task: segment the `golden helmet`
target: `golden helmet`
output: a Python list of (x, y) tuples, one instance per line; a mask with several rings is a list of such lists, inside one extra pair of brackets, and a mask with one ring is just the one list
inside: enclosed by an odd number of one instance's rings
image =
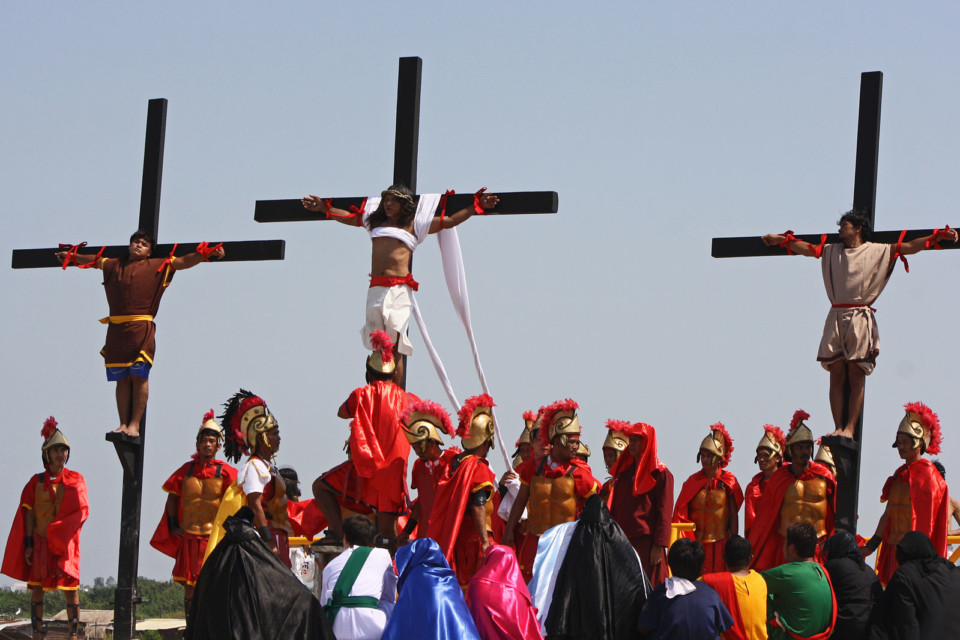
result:
[[(906, 414), (899, 424), (897, 434), (905, 433), (913, 439), (914, 449), (922, 447), (922, 452), (933, 454), (940, 454), (941, 433), (938, 415), (921, 402), (914, 402), (904, 406)], [(896, 440), (892, 446), (896, 449)]]
[(701, 456), (701, 451), (705, 450), (713, 454), (719, 458), (721, 466), (727, 466), (730, 460), (733, 449), (733, 440), (723, 424), (718, 422), (710, 426), (710, 433), (701, 443), (697, 455), (697, 460), (699, 463)]
[(42, 453), (42, 458), (44, 465), (49, 464), (49, 458), (48, 454), (49, 450), (56, 446), (61, 445), (67, 447), (67, 461), (69, 457), (70, 444), (66, 437), (58, 428), (58, 423), (54, 417), (50, 416), (44, 423), (41, 432), (44, 441), (41, 449)]
[(578, 450), (576, 455), (581, 457), (586, 460), (591, 454), (591, 450), (589, 446), (582, 442), (580, 442), (579, 445)]
[(214, 417), (214, 412), (211, 408), (203, 417), (201, 425), (197, 433), (197, 439), (198, 441), (205, 431), (209, 431), (216, 435), (218, 443), (222, 441), (224, 437), (223, 431), (220, 425), (216, 421)]
[(791, 459), (791, 447), (796, 444), (809, 442), (811, 445), (815, 444), (815, 440), (811, 431), (804, 421), (811, 415), (799, 408), (794, 414), (790, 424), (790, 430), (787, 435), (785, 445), (786, 459)]
[(817, 442), (818, 446), (814, 460), (815, 461), (828, 466), (836, 476), (836, 466), (831, 449), (827, 446), (822, 444), (818, 438)]
[(555, 402), (542, 410), (542, 426), (540, 430), (540, 436), (542, 444), (549, 445), (555, 437), (562, 436), (566, 440), (565, 435), (581, 435), (581, 427), (576, 412), (579, 407), (577, 403), (570, 399)]
[(410, 403), (406, 408), (401, 422), (404, 433), (409, 443), (413, 445), (428, 440), (432, 440), (442, 445), (443, 441), (440, 435), (440, 431), (453, 435), (452, 426), (448, 412), (439, 404), (426, 400)]
[(373, 372), (379, 374), (387, 375), (391, 374), (395, 371), (396, 365), (393, 352), (394, 344), (385, 330), (375, 330), (370, 334), (370, 341), (373, 348), (371, 355), (366, 359), (366, 366)]
[[(774, 455), (778, 456), (782, 459), (784, 455), (785, 441), (786, 439), (781, 429), (773, 425), (764, 425), (764, 434), (757, 446), (756, 449), (769, 449)], [(758, 462), (756, 456), (754, 462)]]
[(489, 394), (482, 394), (467, 399), (458, 413), (459, 421), (457, 434), (461, 439), (461, 443), (464, 449), (468, 451), (477, 448), (489, 440), (493, 449), (494, 442), (495, 426), (491, 408), (496, 406)]
[(255, 452), (258, 438), (267, 444), (266, 433), (279, 427), (278, 423), (263, 399), (243, 389), (238, 392), (225, 403), (225, 410), (221, 417), (222, 422), (228, 426), (229, 430), (225, 438), (224, 452), (227, 458), (237, 462), (243, 454), (249, 455)]
[(629, 422), (619, 420), (609, 419), (605, 425), (608, 430), (606, 437), (601, 448), (611, 448), (618, 452), (622, 452), (626, 450), (628, 445), (628, 437), (624, 429), (631, 427)]

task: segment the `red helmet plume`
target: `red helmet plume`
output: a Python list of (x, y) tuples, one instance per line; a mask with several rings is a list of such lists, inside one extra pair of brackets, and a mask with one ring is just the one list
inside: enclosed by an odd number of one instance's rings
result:
[(545, 446), (550, 446), (550, 431), (551, 425), (556, 414), (562, 411), (575, 411), (580, 408), (577, 402), (568, 398), (568, 399), (557, 401), (545, 407), (541, 407), (540, 411), (541, 419), (541, 426), (539, 436), (542, 444)]
[(794, 429), (807, 419), (810, 418), (810, 414), (805, 411), (799, 408), (794, 414), (792, 419), (790, 423), (790, 430)]
[(725, 467), (729, 464), (734, 447), (733, 444), (733, 440), (726, 428), (722, 423), (718, 422), (710, 426), (710, 431), (719, 431), (724, 441), (724, 453), (721, 460), (721, 467)]
[(373, 331), (370, 335), (371, 343), (373, 350), (380, 352), (381, 358), (384, 363), (389, 363), (393, 361), (393, 354), (394, 344), (387, 332), (381, 329)]
[(56, 430), (58, 423), (54, 417), (50, 415), (44, 422), (41, 432), (42, 437), (46, 440), (50, 438)]
[(773, 440), (779, 444), (782, 451), (785, 446), (786, 438), (782, 430), (776, 426), (768, 424), (764, 425), (765, 432), (767, 432)]

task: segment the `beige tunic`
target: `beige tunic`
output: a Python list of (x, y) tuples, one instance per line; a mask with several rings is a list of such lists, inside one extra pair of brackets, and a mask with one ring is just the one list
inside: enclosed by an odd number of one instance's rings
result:
[(890, 245), (867, 242), (856, 248), (846, 248), (841, 242), (825, 246), (821, 259), (823, 279), (827, 295), (832, 305), (862, 305), (848, 308), (832, 307), (827, 315), (817, 358), (826, 369), (831, 362), (841, 358), (851, 362), (856, 362), (868, 376), (874, 368), (876, 356), (879, 352), (879, 336), (874, 314), (870, 308), (875, 302), (884, 288), (892, 273), (894, 262), (890, 260)]

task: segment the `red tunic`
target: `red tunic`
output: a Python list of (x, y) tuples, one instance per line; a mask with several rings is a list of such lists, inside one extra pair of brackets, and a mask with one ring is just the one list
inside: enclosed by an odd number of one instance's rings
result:
[(427, 463), (419, 458), (415, 461), (412, 472), (411, 489), (417, 490), (417, 502), (420, 506), (418, 533), (426, 531), (435, 499), (437, 484), (449, 477), (449, 465), (462, 451), (456, 447), (452, 447), (442, 451), (439, 460)]
[[(99, 266), (103, 271), (103, 282), (111, 317), (142, 315), (156, 316), (162, 296), (173, 277), (174, 271), (169, 264), (160, 269), (165, 259), (153, 258), (132, 261), (127, 257), (115, 259), (101, 259)], [(129, 322), (109, 322), (105, 344), (101, 352), (107, 367), (117, 367), (130, 366), (138, 361), (145, 361), (152, 364), (155, 352), (155, 323), (151, 320), (138, 320)]]
[[(165, 509), (150, 541), (151, 546), (176, 560), (172, 574), (175, 582), (194, 585), (201, 569), (209, 535), (194, 535), (184, 532), (181, 537), (171, 535)], [(220, 498), (237, 479), (237, 470), (227, 463), (219, 460), (205, 462), (194, 459), (185, 463), (172, 474), (162, 486), (163, 491), (178, 497), (178, 521), (182, 522), (184, 518), (182, 504), (179, 499), (184, 481), (190, 476), (201, 480), (215, 478), (218, 473), (222, 480)]]
[(756, 514), (756, 508), (766, 484), (763, 472), (759, 472), (753, 477), (744, 490), (744, 536), (746, 537), (748, 534)]
[[(881, 502), (886, 502), (893, 482), (909, 482), (911, 514), (911, 530), (923, 532), (929, 536), (934, 547), (941, 556), (947, 557), (947, 535), (949, 520), (949, 501), (947, 485), (931, 461), (921, 458), (912, 463), (903, 465), (890, 477), (886, 481), (882, 491)], [(877, 559), (876, 568), (879, 578), (884, 585), (888, 584), (899, 565), (896, 560), (895, 545), (886, 543), (890, 528), (889, 520), (883, 535), (884, 544), (881, 548)]]
[(783, 466), (767, 481), (757, 507), (755, 516), (748, 537), (753, 549), (753, 561), (750, 568), (761, 571), (778, 566), (784, 562), (783, 551), (784, 538), (779, 533), (780, 513), (787, 490), (796, 480), (810, 480), (821, 477), (826, 480), (828, 495), (828, 507), (825, 516), (825, 525), (827, 538), (833, 534), (836, 487), (834, 477), (827, 467), (817, 462), (810, 462), (806, 469), (798, 476), (793, 475), (790, 464)]
[(630, 453), (625, 450), (611, 470), (614, 474), (612, 489), (611, 514), (623, 530), (639, 555), (644, 570), (655, 587), (667, 578), (666, 554), (657, 566), (650, 565), (650, 551), (653, 546), (664, 548), (670, 545), (674, 489), (673, 474), (662, 464), (653, 468), (650, 474), (654, 481), (652, 489), (638, 495), (634, 494), (637, 465)]
[(383, 512), (396, 513), (403, 511), (406, 492), (407, 459), (410, 451), (410, 445), (401, 427), (401, 418), (407, 403), (419, 399), (391, 382), (377, 381), (353, 391), (344, 404), (348, 413), (354, 418), (351, 422), (350, 449), (353, 465), (362, 480), (363, 488), (362, 501)]
[[(491, 503), (496, 493), (496, 476), (490, 468), (487, 460), (471, 454), (463, 454), (450, 463), (450, 476), (436, 485), (436, 496), (431, 515), (426, 527), (426, 535), (437, 542), (458, 578), (461, 585), (466, 586), (473, 575), (483, 563), (481, 539), (472, 520), (465, 521), (471, 496), (482, 491), (489, 492)], [(494, 543), (492, 526), (488, 525), (488, 537)]]
[[(32, 476), (23, 489), (20, 501), (8, 539), (0, 572), (17, 580), (48, 589), (62, 588), (73, 589), (78, 586), (80, 554), (79, 546), (80, 530), (89, 513), (85, 481), (82, 474), (65, 468), (57, 478), (51, 478), (47, 472)], [(62, 486), (62, 498), (53, 520), (47, 525), (45, 537), (34, 531), (34, 560), (32, 565), (28, 565), (24, 557), (25, 523), (25, 509), (33, 510), (36, 503), (36, 494), (40, 491), (59, 491)]]
[[(672, 521), (680, 523), (694, 522), (689, 518), (689, 506), (691, 502), (702, 489), (712, 490), (722, 486), (726, 492), (727, 496), (733, 496), (737, 510), (743, 505), (744, 497), (738, 481), (731, 472), (721, 469), (716, 478), (707, 478), (702, 470), (689, 477), (682, 486), (674, 511)], [(705, 560), (702, 573), (713, 573), (726, 570), (723, 555), (725, 540), (714, 542), (704, 542)], [(684, 532), (681, 536), (696, 540), (695, 532)], [(730, 514), (731, 520), (737, 514)]]

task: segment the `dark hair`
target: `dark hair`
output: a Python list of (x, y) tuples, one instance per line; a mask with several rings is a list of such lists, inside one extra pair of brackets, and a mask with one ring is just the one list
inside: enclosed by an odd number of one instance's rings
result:
[(850, 222), (855, 228), (860, 227), (861, 238), (864, 242), (868, 241), (872, 233), (872, 226), (866, 211), (861, 209), (853, 209), (843, 214), (837, 223), (839, 227), (845, 222)]
[(752, 546), (748, 539), (741, 536), (734, 534), (726, 540), (723, 557), (728, 571), (737, 571), (745, 569), (749, 566), (752, 558)]
[[(400, 184), (393, 184), (387, 190), (393, 190), (410, 197), (410, 201), (404, 198), (399, 198), (401, 206), (401, 213), (399, 218), (395, 224), (399, 227), (406, 227), (410, 224), (414, 217), (416, 212), (416, 206), (413, 200), (415, 194), (407, 186)], [(387, 217), (384, 208), (382, 199), (377, 209), (367, 218), (367, 228), (371, 230), (384, 225), (387, 221)]]
[(285, 479), (286, 491), (287, 499), (296, 501), (300, 499), (301, 493), (299, 487), (299, 480), (298, 475), (295, 469), (291, 467), (283, 467), (278, 470), (278, 474)]
[(700, 542), (686, 538), (679, 538), (670, 548), (668, 554), (668, 564), (674, 576), (692, 581), (696, 581), (701, 575), (705, 557), (703, 546)]
[(359, 515), (353, 515), (343, 520), (342, 527), (343, 535), (345, 540), (352, 545), (370, 547), (374, 545), (378, 533), (376, 525), (367, 517)]
[(156, 243), (151, 233), (143, 229), (139, 229), (131, 235), (129, 242), (132, 243), (137, 240), (142, 239), (148, 240), (151, 246), (151, 249), (155, 247)]
[(794, 545), (796, 552), (801, 558), (810, 558), (814, 557), (818, 538), (816, 530), (813, 525), (807, 522), (796, 522), (788, 527), (786, 533), (786, 541), (788, 545)]
[(945, 468), (943, 464), (938, 460), (933, 460), (932, 463), (939, 473), (941, 477), (945, 479)]
[(396, 370), (386, 373), (373, 369), (367, 362), (366, 367), (367, 382), (378, 381), (394, 381)]

